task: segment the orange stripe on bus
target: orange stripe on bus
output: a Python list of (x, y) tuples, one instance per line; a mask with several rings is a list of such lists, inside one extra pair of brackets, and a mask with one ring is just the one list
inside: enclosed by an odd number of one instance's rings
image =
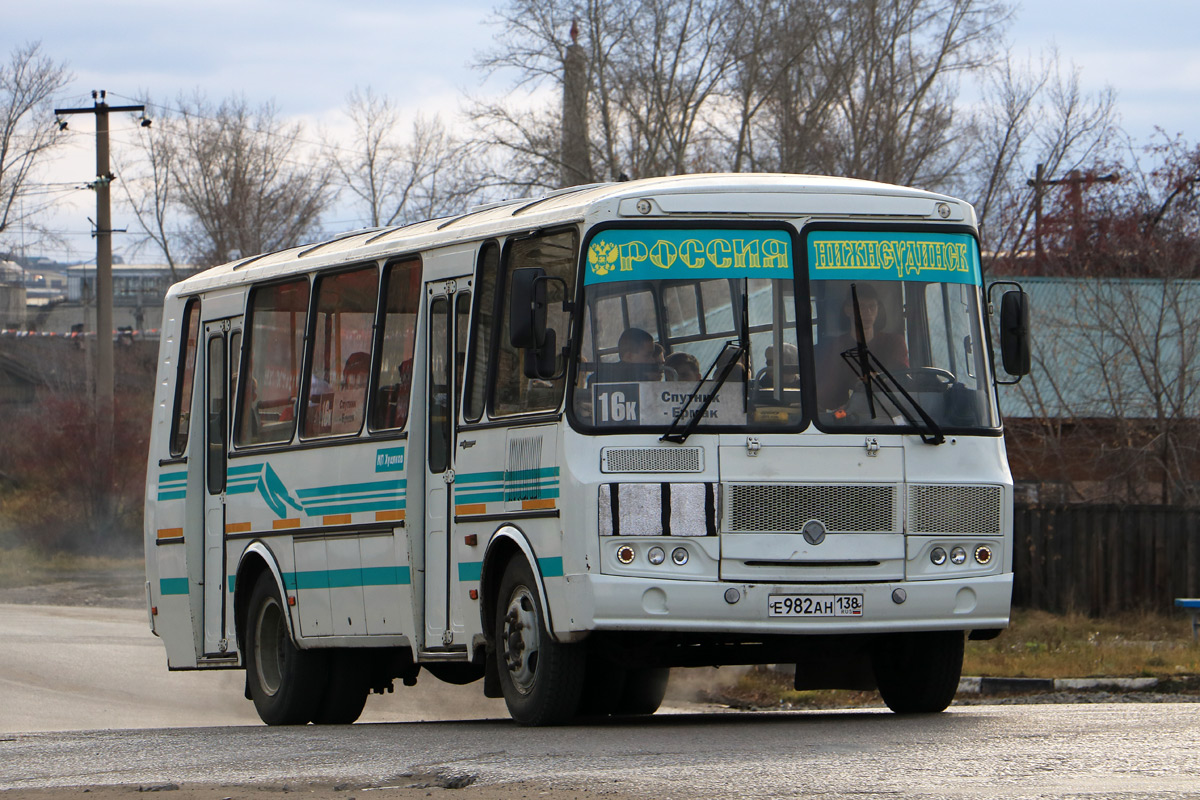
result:
[(273, 523), (273, 529), (277, 530), (284, 529), (298, 528), (301, 526), (301, 522), (299, 518), (286, 518), (288, 519), (274, 520)]
[(322, 521), (324, 525), (342, 525), (351, 523), (352, 519), (352, 514), (339, 514), (337, 515), (330, 515), (324, 516)]
[(522, 501), (522, 506), (523, 510), (551, 509), (555, 508), (555, 500), (551, 498), (544, 498), (542, 499), (526, 500)]
[(455, 512), (460, 515), (473, 515), (486, 513), (487, 508), (486, 504), (464, 504), (456, 506)]
[(183, 528), (168, 528), (166, 529), (159, 529), (157, 532), (157, 538), (162, 539), (168, 538), (183, 537)]
[(388, 511), (377, 511), (375, 517), (377, 521), (400, 521), (405, 519), (405, 510), (390, 510)]
[(252, 528), (252, 523), (248, 522), (241, 522), (239, 523), (227, 523), (225, 527), (225, 532), (228, 534), (249, 532)]

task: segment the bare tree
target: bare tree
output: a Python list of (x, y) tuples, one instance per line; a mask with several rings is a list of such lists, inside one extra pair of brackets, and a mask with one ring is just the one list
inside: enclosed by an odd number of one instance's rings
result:
[(1027, 445), (1042, 450), (1046, 471), (1073, 488), (1074, 498), (1195, 505), (1200, 502), (1200, 297), (1200, 234), (1195, 218), (1200, 167), (1200, 151), (1175, 138), (1149, 148), (1157, 167), (1144, 173), (1136, 162), (1110, 166), (1128, 177), (1119, 184), (1093, 185), (1082, 213), (1068, 190), (1055, 193), (1050, 211), (1082, 227), (1054, 241), (1061, 252), (1049, 254), (1070, 266), (1070, 276), (1033, 282), (1037, 352), (1034, 372), (1017, 387), (1018, 396), (1040, 428)]
[(461, 178), (462, 144), (450, 134), (439, 118), (414, 117), (406, 139), (402, 139), (402, 119), (400, 111), (388, 97), (375, 94), (369, 88), (361, 92), (357, 89), (348, 95), (345, 110), (354, 127), (354, 135), (350, 144), (326, 142), (327, 157), (334, 166), (336, 184), (352, 195), (366, 212), (372, 227), (441, 216), (459, 209), (466, 204), (470, 192)]
[(27, 224), (52, 203), (46, 194), (34, 195), (31, 182), (38, 166), (54, 147), (63, 141), (62, 131), (53, 121), (51, 97), (66, 86), (72, 76), (64, 65), (43, 54), (40, 43), (34, 42), (15, 48), (6, 64), (0, 65), (0, 235), (16, 224)]
[(175, 121), (168, 108), (154, 103), (148, 96), (142, 100), (142, 104), (155, 110), (155, 125), (137, 127), (140, 158), (130, 159), (119, 156), (117, 171), (121, 178), (120, 185), (123, 200), (132, 212), (143, 237), (135, 249), (150, 243), (161, 252), (170, 270), (172, 282), (178, 280), (177, 269), (179, 265), (173, 248), (176, 243), (181, 209), (176, 201), (172, 177), (175, 155)]
[(180, 99), (177, 114), (156, 121), (158, 131), (142, 138), (144, 158), (140, 174), (130, 176), (128, 199), (146, 236), (160, 248), (171, 264), (181, 255), (197, 266), (208, 266), (246, 255), (292, 247), (319, 233), (320, 217), (333, 199), (331, 166), (303, 149), (303, 125), (284, 123), (271, 103), (253, 109), (243, 97), (230, 97), (215, 106), (199, 95)]
[(965, 174), (954, 187), (974, 202), (979, 217), (984, 249), (995, 255), (996, 271), (1012, 273), (1024, 253), (1031, 249), (1036, 195), (1028, 183), (1039, 163), (1048, 176), (1062, 175), (1101, 161), (1113, 162), (1119, 137), (1116, 121), (1115, 93), (1109, 88), (1091, 94), (1082, 90), (1078, 68), (1064, 69), (1057, 52), (1049, 54), (1037, 66), (1017, 64), (1010, 55), (989, 72), (983, 104), (972, 123), (972, 155), (967, 159)]

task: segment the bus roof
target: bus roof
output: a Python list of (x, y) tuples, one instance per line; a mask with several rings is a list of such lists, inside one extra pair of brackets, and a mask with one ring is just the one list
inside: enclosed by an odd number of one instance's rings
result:
[(967, 203), (942, 194), (876, 182), (827, 176), (733, 173), (685, 175), (570, 187), (540, 196), (514, 199), (473, 208), (461, 214), (402, 225), (346, 232), (322, 241), (239, 259), (205, 270), (173, 286), (172, 296), (261, 280), (333, 265), (364, 261), (561, 224), (579, 223), (593, 216), (645, 220), (720, 216), (726, 218), (781, 218), (807, 216), (905, 217), (916, 221), (925, 220), (974, 223), (974, 213)]

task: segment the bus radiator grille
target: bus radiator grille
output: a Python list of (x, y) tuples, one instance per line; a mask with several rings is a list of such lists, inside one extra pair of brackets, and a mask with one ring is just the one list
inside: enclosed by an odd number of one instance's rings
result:
[(920, 485), (909, 485), (908, 494), (908, 529), (913, 534), (964, 534), (999, 535), (1002, 531), (1002, 512), (1003, 492), (999, 485)]
[(725, 484), (724, 531), (732, 533), (800, 533), (808, 520), (819, 520), (830, 532), (863, 533), (899, 532), (901, 528), (898, 517), (897, 486), (888, 484), (854, 485), (815, 484), (807, 485), (777, 484)]
[(703, 471), (703, 448), (658, 447), (648, 448), (624, 448), (608, 447), (601, 450), (601, 473), (627, 472), (632, 473), (697, 473)]

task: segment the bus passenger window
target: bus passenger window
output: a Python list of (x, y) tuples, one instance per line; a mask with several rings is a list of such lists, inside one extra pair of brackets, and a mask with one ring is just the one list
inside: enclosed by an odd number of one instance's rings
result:
[(373, 266), (352, 271), (320, 276), (317, 281), (308, 397), (304, 407), (302, 434), (305, 438), (332, 435), (355, 434), (361, 430), (367, 394), (371, 343), (378, 291), (378, 270)]
[(421, 263), (417, 258), (388, 265), (384, 273), (384, 306), (377, 345), (379, 356), (373, 383), (375, 387), (370, 415), (370, 429), (375, 430), (398, 429), (404, 427), (407, 422), (412, 384), (413, 362), (417, 316), (421, 293)]
[(198, 336), (200, 307), (198, 299), (189, 300), (185, 309), (180, 336), (181, 349), (180, 358), (178, 363), (177, 390), (170, 443), (170, 454), (175, 457), (182, 456), (186, 449), (189, 431)]
[(304, 334), (307, 317), (309, 286), (307, 278), (296, 281), (255, 288), (250, 298), (249, 325), (243, 347), (248, 349), (246, 380), (241, 390), (236, 439), (238, 445), (248, 445), (290, 442), (295, 430), (295, 408), (299, 391)]

